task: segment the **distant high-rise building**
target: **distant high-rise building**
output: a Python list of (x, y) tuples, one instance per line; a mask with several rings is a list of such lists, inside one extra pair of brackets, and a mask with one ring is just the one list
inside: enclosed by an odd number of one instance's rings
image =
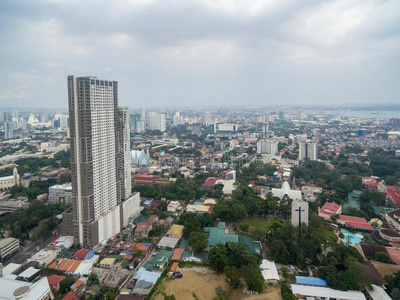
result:
[(236, 124), (218, 124), (217, 131), (220, 132), (236, 132), (238, 129), (238, 125)]
[(284, 118), (284, 112), (283, 111), (279, 111), (279, 119), (283, 120)]
[(166, 116), (165, 114), (161, 114), (157, 112), (148, 112), (148, 116), (147, 118), (148, 122), (147, 122), (149, 131), (150, 130), (158, 130), (162, 132), (166, 131)]
[(141, 107), (140, 110), (140, 118), (141, 116), (140, 120), (145, 122), (145, 124), (147, 120), (146, 117), (147, 117), (146, 110), (144, 107)]
[(177, 125), (181, 124), (181, 117), (179, 111), (178, 113), (177, 111), (173, 117), (173, 123), (172, 121), (173, 126), (177, 126)]
[(258, 141), (257, 142), (257, 154), (269, 154), (276, 155), (276, 154), (278, 151), (278, 147), (279, 143), (277, 140), (273, 139), (263, 139)]
[(59, 120), (59, 126), (61, 129), (65, 129), (68, 128), (69, 124), (69, 120), (68, 116), (65, 115), (61, 115), (58, 120)]
[(307, 135), (303, 134), (299, 135), (296, 135), (296, 142), (299, 144), (303, 142), (307, 142)]
[(127, 108), (118, 108), (118, 83), (115, 81), (101, 80), (95, 77), (80, 77), (68, 76), (68, 99), (69, 103), (72, 185), (72, 213), (65, 213), (63, 217), (63, 232), (75, 235), (75, 242), (87, 247), (92, 247), (118, 233), (122, 227), (127, 225), (128, 214), (137, 212), (140, 207), (139, 195), (130, 196), (130, 150), (129, 127), (129, 114)]
[(268, 123), (264, 123), (263, 125), (262, 123), (262, 138), (264, 139), (269, 138), (269, 125)]
[(304, 160), (309, 160), (314, 161), (318, 159), (318, 150), (317, 143), (309, 141), (305, 141), (307, 142), (303, 142), (299, 143), (299, 160), (303, 161)]
[(14, 132), (15, 128), (14, 123), (13, 121), (6, 121), (4, 122), (4, 126), (5, 138), (8, 139), (14, 139), (15, 137)]
[(309, 219), (309, 203), (301, 199), (296, 199), (292, 201), (291, 214), (291, 222), (294, 227), (299, 227), (299, 225), (303, 224), (308, 225)]
[(199, 123), (196, 123), (192, 124), (192, 130), (193, 134), (200, 134), (201, 132), (201, 124)]
[(212, 117), (211, 112), (206, 112), (204, 116), (204, 123), (208, 125), (209, 124), (213, 123), (213, 121)]
[(12, 113), (12, 118), (17, 118), (18, 119), (19, 118), (19, 114), (18, 110), (13, 110)]
[(299, 110), (298, 113), (298, 118), (299, 120), (303, 120), (305, 117), (304, 110)]

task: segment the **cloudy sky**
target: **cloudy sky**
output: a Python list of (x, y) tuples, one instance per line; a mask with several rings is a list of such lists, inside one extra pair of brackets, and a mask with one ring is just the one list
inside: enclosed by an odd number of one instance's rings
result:
[(119, 103), (130, 107), (149, 106), (272, 104), (345, 104), (400, 103), (400, 0), (394, 0), (143, 0), (87, 0), (0, 0), (0, 106), (39, 107), (67, 107), (66, 75), (91, 75), (119, 81)]

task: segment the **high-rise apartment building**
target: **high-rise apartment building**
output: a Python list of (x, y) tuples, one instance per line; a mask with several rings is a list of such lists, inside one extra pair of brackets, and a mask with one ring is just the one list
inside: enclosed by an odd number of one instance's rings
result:
[(206, 112), (204, 116), (204, 123), (208, 124), (206, 125), (213, 123), (213, 121), (212, 117), (211, 112)]
[(278, 151), (278, 147), (279, 143), (277, 140), (273, 139), (263, 139), (265, 140), (261, 140), (257, 141), (257, 154), (269, 154), (276, 155), (276, 154)]
[(131, 172), (130, 139), (130, 116), (128, 107), (119, 107), (118, 110), (117, 126), (116, 131), (117, 140), (116, 145), (117, 164), (116, 168), (117, 172), (117, 188), (118, 196), (117, 198), (118, 202), (124, 201), (130, 196), (132, 191), (131, 182)]
[(157, 112), (148, 112), (147, 119), (148, 130), (158, 130), (162, 132), (166, 131), (166, 116), (165, 114), (161, 114)]
[(115, 81), (101, 80), (95, 77), (80, 77), (68, 76), (68, 93), (70, 128), (71, 169), (72, 173), (72, 214), (65, 214), (64, 234), (74, 234), (75, 242), (85, 246), (94, 246), (118, 233), (122, 227), (127, 225), (127, 219), (140, 208), (140, 199), (138, 194), (131, 196), (129, 120), (129, 113), (126, 107), (118, 108), (118, 83)]
[(317, 143), (309, 141), (305, 141), (307, 142), (303, 142), (299, 143), (299, 160), (303, 161), (304, 160), (310, 160), (314, 161), (318, 159), (318, 150)]

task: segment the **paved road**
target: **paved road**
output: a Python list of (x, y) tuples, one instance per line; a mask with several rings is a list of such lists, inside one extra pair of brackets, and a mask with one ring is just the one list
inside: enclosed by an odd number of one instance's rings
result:
[[(53, 238), (53, 233), (50, 233), (49, 235), (44, 238), (30, 244), (26, 247), (21, 247), (21, 251), (5, 262), (4, 265), (6, 265), (10, 263), (16, 263), (21, 264), (25, 263), (27, 259), (37, 252), (37, 248), (42, 249), (52, 242)], [(58, 226), (57, 228), (54, 230), (58, 230)]]

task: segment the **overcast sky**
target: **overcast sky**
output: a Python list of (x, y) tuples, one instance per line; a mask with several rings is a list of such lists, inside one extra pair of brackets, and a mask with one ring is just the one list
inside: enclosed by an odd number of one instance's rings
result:
[(337, 1), (309, 0), (111, 0), (107, 1), (47, 0), (0, 0), (0, 106), (39, 107), (67, 107), (67, 75), (91, 75), (119, 81), (119, 102), (132, 108), (147, 106), (275, 104), (341, 104), (400, 103), (400, 0), (341, 0)]

